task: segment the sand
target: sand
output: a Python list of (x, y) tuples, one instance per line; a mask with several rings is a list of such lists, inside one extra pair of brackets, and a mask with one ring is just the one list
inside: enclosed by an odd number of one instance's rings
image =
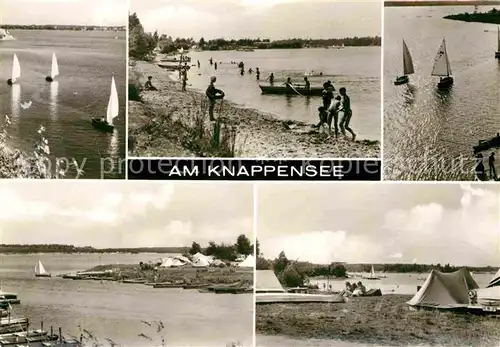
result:
[(405, 303), (412, 297), (407, 295), (387, 295), (380, 297), (352, 298), (347, 303), (335, 304), (284, 304), (256, 305), (256, 334), (271, 335), (283, 335), (298, 339), (317, 339), (338, 340), (388, 346), (428, 345), (451, 346), (455, 347), (464, 346), (497, 346), (500, 339), (500, 318), (462, 314), (432, 310), (414, 310)]
[[(313, 129), (311, 125), (299, 122), (279, 120), (258, 110), (242, 108), (234, 103), (224, 100), (216, 105), (216, 117), (223, 119), (225, 123), (234, 128), (236, 132), (236, 157), (253, 158), (380, 158), (380, 145), (379, 141), (359, 140), (353, 141), (342, 136), (336, 140), (334, 136), (328, 138), (326, 134)], [(205, 95), (188, 87), (186, 92), (182, 92), (180, 83), (172, 80), (169, 72), (152, 63), (137, 61), (130, 68), (130, 76), (136, 76), (143, 85), (148, 75), (154, 76), (153, 82), (159, 91), (148, 91), (142, 93), (143, 102), (129, 101), (129, 143), (133, 143), (129, 151), (129, 155), (135, 157), (149, 156), (180, 157), (211, 156), (210, 153), (197, 153), (183, 143), (182, 138), (176, 138), (174, 129), (165, 128), (161, 131), (151, 131), (150, 122), (161, 122), (162, 115), (171, 115), (178, 121), (182, 122), (191, 118), (193, 113), (204, 112), (208, 105)]]

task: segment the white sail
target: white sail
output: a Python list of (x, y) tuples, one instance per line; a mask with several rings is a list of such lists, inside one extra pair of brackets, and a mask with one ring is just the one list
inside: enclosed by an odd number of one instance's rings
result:
[(52, 60), (51, 71), (50, 76), (52, 79), (59, 75), (59, 71), (57, 59), (55, 53), (53, 53)]
[(372, 264), (371, 270), (371, 274), (370, 275), (372, 278), (375, 277), (375, 273), (373, 265)]
[(445, 39), (443, 39), (443, 40), (436, 56), (431, 76), (451, 76), (452, 72), (447, 53)]
[(410, 75), (414, 73), (414, 68), (412, 58), (408, 48), (404, 40), (403, 41), (403, 67), (404, 75)]
[(11, 75), (12, 83), (14, 83), (21, 75), (21, 70), (19, 61), (16, 54), (14, 54), (12, 72), (12, 77)]
[(107, 115), (106, 119), (108, 123), (108, 124), (112, 125), (113, 123), (113, 119), (117, 117), (119, 113), (119, 104), (118, 95), (115, 82), (114, 77), (112, 77), (111, 90), (111, 92), (107, 108)]
[(40, 260), (39, 260), (38, 264), (35, 267), (35, 273), (39, 275), (47, 274), (47, 272), (44, 267)]

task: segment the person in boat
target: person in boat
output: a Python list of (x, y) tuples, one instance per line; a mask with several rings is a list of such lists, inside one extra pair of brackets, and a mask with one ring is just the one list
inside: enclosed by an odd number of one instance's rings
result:
[(217, 70), (218, 65), (216, 61), (214, 64), (214, 69)]
[(349, 126), (350, 121), (352, 116), (352, 112), (350, 104), (350, 98), (347, 94), (346, 92), (346, 88), (343, 87), (339, 89), (339, 92), (342, 98), (341, 104), (340, 108), (339, 113), (342, 112), (342, 117), (340, 121), (340, 128), (344, 136), (346, 135), (345, 131), (347, 130), (352, 136), (352, 140), (354, 141), (356, 137), (356, 135), (353, 131)]
[(292, 82), (290, 77), (287, 77), (287, 79), (285, 83), (283, 84), (289, 88), (292, 88)]
[(150, 91), (155, 91), (158, 89), (152, 85), (152, 78), (153, 78), (152, 76), (148, 76), (148, 80), (146, 81), (144, 86), (145, 88), (145, 90)]
[(201, 61), (197, 60), (197, 64), (198, 70), (200, 67), (200, 62)]
[(328, 117), (327, 124), (328, 122), (329, 135), (331, 132), (332, 124), (332, 120), (334, 124), (335, 136), (336, 137), (338, 137), (339, 131), (338, 123), (339, 117), (339, 112), (341, 105), (341, 99), (340, 95), (337, 95), (332, 102), (328, 110)]
[(489, 174), (490, 178), (496, 179), (497, 178), (495, 166), (495, 155), (493, 151), (488, 158), (489, 170)]
[(307, 76), (305, 78), (304, 76), (305, 88), (307, 90), (311, 89), (310, 88), (310, 83)]
[(270, 75), (266, 80), (267, 81), (269, 81), (270, 85), (273, 85), (274, 83), (274, 75), (272, 72)]
[(478, 153), (476, 157), (476, 164), (475, 171), (477, 179), (481, 181), (487, 181), (485, 169), (483, 161), (483, 157), (482, 153)]
[(259, 80), (260, 80), (260, 71), (258, 66), (256, 69), (256, 79)]
[(222, 99), (225, 95), (223, 91), (216, 88), (215, 87), (216, 78), (214, 75), (210, 80), (210, 84), (206, 91), (206, 96), (208, 97), (209, 101), (209, 113), (210, 121), (214, 121), (215, 119), (213, 114), (217, 98), (218, 99)]

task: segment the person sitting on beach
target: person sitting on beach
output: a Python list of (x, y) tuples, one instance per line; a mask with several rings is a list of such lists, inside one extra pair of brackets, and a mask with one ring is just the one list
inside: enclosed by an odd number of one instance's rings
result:
[(272, 85), (274, 84), (274, 75), (272, 72), (270, 75), (266, 80), (268, 80), (271, 86)]
[(343, 87), (339, 89), (339, 92), (342, 98), (342, 101), (341, 106), (339, 112), (342, 112), (343, 115), (340, 122), (340, 129), (344, 136), (346, 135), (345, 130), (347, 130), (352, 136), (352, 140), (354, 141), (356, 137), (356, 135), (353, 131), (349, 126), (350, 121), (352, 116), (352, 111), (350, 105), (350, 99), (346, 92), (346, 88)]
[(328, 109), (328, 117), (327, 124), (328, 122), (329, 135), (331, 132), (332, 122), (333, 120), (334, 124), (335, 136), (338, 137), (339, 131), (338, 124), (339, 116), (339, 111), (341, 104), (341, 99), (340, 95), (337, 95), (333, 101), (332, 100), (331, 104)]
[(366, 293), (366, 289), (361, 282), (358, 282), (358, 284), (353, 284), (353, 286), (356, 285), (356, 288), (353, 290), (352, 295), (355, 296), (362, 296)]
[(256, 79), (259, 80), (260, 80), (260, 71), (258, 66), (256, 69)]
[(363, 295), (366, 294), (366, 288), (361, 281), (359, 281), (357, 287), (361, 292)]
[(216, 78), (214, 75), (210, 80), (210, 84), (206, 91), (206, 96), (208, 97), (209, 101), (209, 113), (210, 121), (214, 121), (215, 119), (213, 114), (215, 106), (216, 100), (218, 99), (222, 99), (225, 95), (223, 91), (216, 88), (215, 87)]
[(146, 81), (144, 86), (145, 88), (145, 90), (150, 91), (155, 91), (158, 89), (152, 85), (152, 76), (148, 76), (148, 80)]
[(310, 89), (310, 83), (307, 77), (308, 76), (304, 77), (305, 85), (305, 89), (308, 90)]

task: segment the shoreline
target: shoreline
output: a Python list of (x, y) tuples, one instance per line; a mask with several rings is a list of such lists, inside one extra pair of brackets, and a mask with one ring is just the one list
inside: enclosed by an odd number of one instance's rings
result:
[[(358, 140), (354, 142), (341, 136), (337, 140), (333, 136), (327, 140), (326, 135), (312, 130), (311, 125), (300, 122), (279, 120), (259, 110), (243, 108), (232, 101), (217, 102), (214, 114), (235, 132), (235, 157), (256, 158), (380, 158), (380, 141)], [(188, 87), (186, 92), (181, 91), (180, 82), (172, 81), (169, 72), (156, 66), (154, 62), (135, 61), (134, 66), (129, 67), (131, 76), (135, 75), (136, 84), (143, 85), (147, 75), (154, 76), (154, 84), (159, 90), (141, 93), (143, 103), (129, 100), (129, 143), (133, 143), (129, 151), (129, 157), (156, 156), (185, 157), (208, 156), (184, 145), (180, 134), (168, 133), (168, 129), (160, 124), (155, 130), (165, 136), (162, 140), (155, 137), (151, 130), (151, 123), (165, 122), (165, 116), (168, 115), (170, 123), (184, 124), (194, 113), (198, 113), (208, 123), (205, 109), (209, 106), (204, 93)]]
[(500, 340), (500, 325), (496, 317), (466, 315), (449, 312), (430, 310), (414, 310), (405, 302), (411, 299), (413, 295), (402, 295), (392, 294), (379, 297), (351, 298), (347, 303), (325, 304), (282, 304), (256, 305), (256, 334), (282, 336), (303, 340), (314, 339), (351, 342), (367, 344), (398, 346), (406, 345), (475, 346), (493, 346)]
[(452, 20), (470, 23), (476, 23), (496, 25), (500, 25), (500, 11), (498, 10), (495, 12), (469, 13), (465, 12), (466, 13), (459, 13), (445, 16), (444, 19)]

